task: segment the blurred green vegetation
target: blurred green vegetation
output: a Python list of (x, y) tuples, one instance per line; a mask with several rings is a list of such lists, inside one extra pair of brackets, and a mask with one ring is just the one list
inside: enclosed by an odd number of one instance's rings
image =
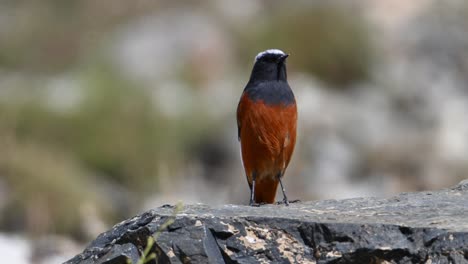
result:
[(30, 234), (37, 235), (46, 234), (51, 232), (71, 234), (78, 238), (83, 238), (83, 224), (80, 212), (81, 206), (89, 203), (100, 210), (100, 218), (109, 219), (111, 211), (106, 197), (96, 192), (85, 170), (77, 165), (75, 160), (65, 153), (46, 145), (41, 145), (36, 142), (32, 143), (18, 142), (12, 141), (8, 144), (2, 144), (2, 155), (0, 159), (0, 170), (9, 188), (9, 199), (0, 218), (0, 225), (8, 230), (26, 231)]
[[(106, 219), (115, 222), (115, 217), (124, 217), (138, 210), (138, 202), (149, 193), (158, 191), (158, 169), (161, 164), (176, 172), (188, 157), (183, 155), (207, 135), (206, 130), (211, 126), (202, 113), (169, 119), (158, 114), (150, 92), (122, 78), (109, 66), (104, 65), (87, 70), (81, 74), (81, 85), (84, 96), (79, 105), (72, 111), (56, 111), (41, 100), (42, 89), (38, 89), (25, 100), (5, 103), (0, 103), (0, 135), (3, 152), (0, 156), (0, 172), (5, 179), (13, 198), (0, 218), (0, 224), (8, 228), (31, 228), (30, 232), (55, 232), (73, 234), (80, 234), (80, 224), (79, 212), (76, 207), (89, 202), (96, 206)], [(88, 188), (96, 183), (96, 178), (104, 179), (127, 188), (132, 192), (134, 200), (128, 202), (130, 208), (123, 212), (115, 211), (117, 206), (114, 201), (109, 201), (109, 194), (103, 193), (97, 188)], [(14, 219), (37, 219), (30, 215), (32, 208), (37, 208), (49, 219), (40, 228), (23, 223), (15, 223)]]
[(32, 73), (50, 74), (72, 69), (95, 48), (99, 41), (113, 30), (127, 21), (138, 15), (142, 15), (153, 10), (158, 10), (159, 3), (147, 1), (102, 0), (104, 1), (82, 0), (70, 0), (66, 1), (52, 0), (37, 1), (24, 0), (20, 1), (0, 1), (0, 15), (7, 26), (1, 27), (0, 54), (0, 68), (14, 69)]
[[(300, 5), (292, 5), (288, 2), (278, 5), (266, 15), (265, 20), (253, 23), (248, 30), (241, 29), (239, 34), (241, 39), (240, 44), (241, 50), (264, 50), (268, 48), (277, 47), (292, 54), (288, 60), (295, 70), (313, 74), (323, 81), (336, 88), (346, 88), (350, 84), (368, 80), (374, 55), (372, 43), (370, 38), (368, 25), (359, 10), (355, 7), (335, 1), (312, 1), (308, 4)], [(244, 59), (252, 61), (250, 57)]]

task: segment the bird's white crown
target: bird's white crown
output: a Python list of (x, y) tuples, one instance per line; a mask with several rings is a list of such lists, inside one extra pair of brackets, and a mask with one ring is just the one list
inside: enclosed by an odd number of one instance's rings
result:
[(256, 61), (262, 57), (268, 54), (273, 54), (284, 55), (286, 54), (282, 51), (278, 49), (269, 49), (267, 50), (266, 50), (262, 52), (258, 53), (259, 54), (255, 57), (255, 61)]

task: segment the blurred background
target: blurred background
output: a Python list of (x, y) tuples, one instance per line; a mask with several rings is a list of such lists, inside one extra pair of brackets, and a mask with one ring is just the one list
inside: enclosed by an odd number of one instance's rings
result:
[(284, 180), (290, 199), (308, 200), (368, 196), (390, 196), (399, 192), (429, 190), (450, 187), (468, 176), (468, 2), (461, 0), (439, 1), (435, 0), (275, 1), (258, 0), (164, 1), (134, 0), (46, 0), (42, 1), (0, 0), (0, 254), (3, 260), (14, 263), (59, 263), (80, 252), (90, 240), (116, 223), (142, 211), (169, 203), (247, 204), (249, 191), (240, 160), (235, 113), (239, 97), (249, 77), (255, 55), (264, 49), (279, 48), (291, 54), (288, 60), (289, 82), (296, 96), (299, 112), (298, 145)]

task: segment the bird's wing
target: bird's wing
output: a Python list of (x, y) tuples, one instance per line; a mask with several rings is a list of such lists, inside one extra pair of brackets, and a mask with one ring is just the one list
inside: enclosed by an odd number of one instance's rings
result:
[(241, 97), (238, 104), (237, 111), (237, 120), (238, 134), (238, 138), (239, 142), (241, 138), (241, 116), (245, 106), (244, 101), (246, 100), (243, 100), (246, 95), (246, 93), (244, 92)]

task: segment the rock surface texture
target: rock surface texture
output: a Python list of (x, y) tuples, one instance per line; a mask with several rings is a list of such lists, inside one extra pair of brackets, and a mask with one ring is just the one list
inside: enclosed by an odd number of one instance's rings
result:
[[(259, 207), (252, 207), (240, 205), (227, 205), (219, 207), (211, 207), (203, 205), (187, 205), (174, 214), (174, 206), (164, 206), (147, 212), (118, 224), (108, 231), (102, 234), (80, 254), (66, 262), (67, 264), (88, 263), (127, 263), (127, 258), (136, 264), (146, 244), (148, 236), (154, 236), (156, 241), (151, 250), (156, 253), (157, 258), (148, 263), (468, 263), (468, 179), (453, 188), (436, 191), (413, 193), (404, 193), (391, 198), (363, 198), (292, 203), (289, 207), (282, 205), (267, 205)], [(173, 223), (167, 226), (168, 220)]]

